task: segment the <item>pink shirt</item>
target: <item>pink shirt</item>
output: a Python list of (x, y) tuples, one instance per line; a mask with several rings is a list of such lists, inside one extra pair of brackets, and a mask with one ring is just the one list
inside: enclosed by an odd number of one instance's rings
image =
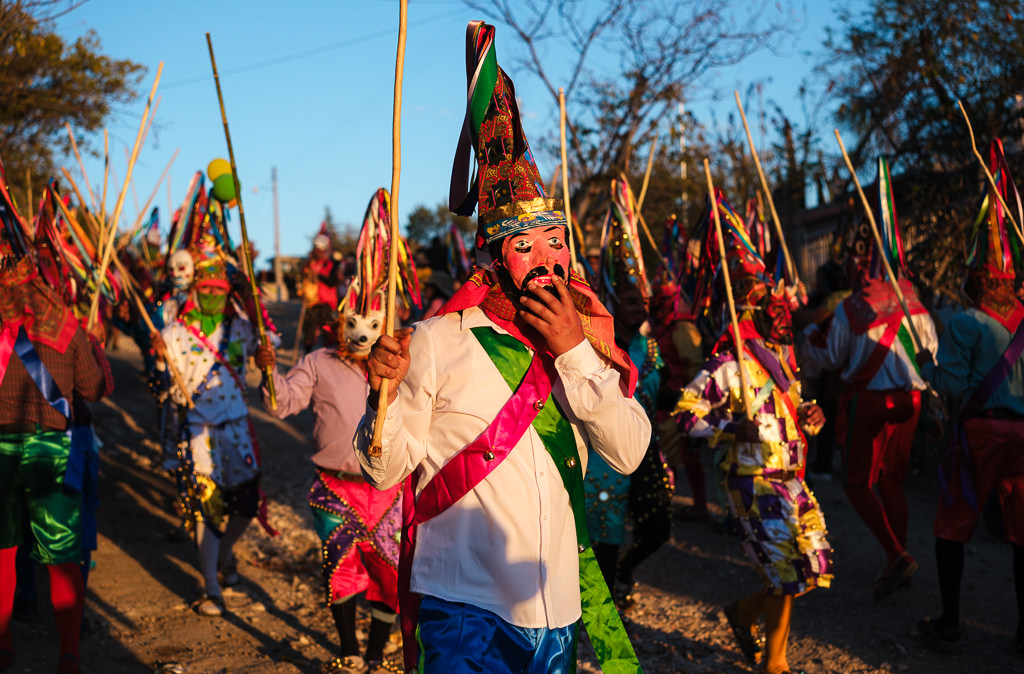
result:
[(314, 419), (313, 435), (317, 451), (311, 459), (316, 465), (328, 470), (360, 475), (361, 469), (353, 449), (353, 438), (357, 426), (365, 410), (365, 403), (369, 388), (364, 374), (357, 366), (334, 355), (334, 347), (323, 347), (305, 355), (284, 377), (275, 369), (273, 374), (277, 404), (276, 410), (270, 410), (267, 386), (261, 386), (261, 397), (265, 411), (277, 418), (284, 418), (300, 412), (311, 406)]

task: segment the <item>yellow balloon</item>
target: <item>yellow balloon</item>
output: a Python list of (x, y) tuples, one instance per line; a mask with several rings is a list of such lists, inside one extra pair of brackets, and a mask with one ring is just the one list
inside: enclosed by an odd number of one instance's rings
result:
[(216, 181), (216, 179), (222, 175), (231, 173), (231, 168), (229, 162), (222, 158), (216, 158), (209, 163), (207, 171), (207, 175), (211, 181)]

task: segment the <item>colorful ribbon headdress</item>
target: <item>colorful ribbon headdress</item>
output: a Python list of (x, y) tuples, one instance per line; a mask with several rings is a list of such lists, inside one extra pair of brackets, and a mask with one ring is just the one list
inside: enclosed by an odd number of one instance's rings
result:
[(398, 245), (398, 266), (399, 276), (396, 280), (396, 293), (405, 299), (407, 305), (421, 307), (420, 291), (413, 260), (406, 240), (400, 236), (397, 242), (391, 242), (389, 195), (385, 188), (378, 188), (369, 202), (357, 244), (355, 277), (350, 285), (342, 306), (363, 315), (373, 311), (383, 311), (383, 299), (381, 291), (387, 284), (388, 262), (392, 243)]
[(602, 298), (615, 294), (627, 283), (637, 286), (645, 298), (651, 297), (651, 289), (648, 280), (640, 246), (638, 218), (630, 188), (624, 176), (611, 180), (611, 200), (602, 231), (601, 254), (601, 282), (600, 287)]

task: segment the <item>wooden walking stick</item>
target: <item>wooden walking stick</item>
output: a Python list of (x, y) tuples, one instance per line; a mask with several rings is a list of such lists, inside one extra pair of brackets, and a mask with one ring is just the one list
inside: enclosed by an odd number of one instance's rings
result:
[(860, 183), (841, 137), (839, 130), (835, 128), (834, 132), (843, 156), (844, 160), (851, 175), (864, 208), (888, 279), (900, 304), (915, 342), (916, 348), (919, 352), (924, 350), (923, 343), (912, 320), (905, 298), (889, 262), (887, 253), (874, 217), (873, 212)]
[(968, 128), (973, 152), (981, 165), (984, 172), (997, 198), (1021, 240), (1024, 241), (1024, 232), (1021, 227), (1014, 218), (1008, 206), (1003, 198), (987, 165), (977, 148), (972, 126), (962, 102), (958, 98), (957, 103), (962, 113)]
[[(226, 140), (239, 216), (242, 244), (242, 255), (249, 280), (253, 301), (259, 339), (263, 346), (269, 346), (269, 342), (264, 324), (262, 308), (259, 298), (259, 292), (253, 267), (245, 219), (242, 197), (235, 159), (225, 109), (210, 33), (206, 32), (206, 37)], [(273, 411), (277, 408), (276, 394), (273, 379), (273, 370), (270, 366), (263, 370), (267, 387), (270, 406)]]
[(722, 270), (730, 315), (740, 381), (741, 394), (747, 419), (752, 420), (755, 412), (752, 407), (749, 386), (749, 378), (743, 362), (743, 343), (739, 329), (739, 325), (728, 266), (718, 207), (717, 195), (714, 189), (708, 158), (705, 158), (703, 164), (710, 197)]
[(560, 122), (561, 177), (563, 197), (563, 205), (567, 220), (569, 224), (567, 235), (570, 251), (570, 263), (578, 275), (584, 276), (582, 267), (576, 255), (575, 248), (575, 240), (578, 240), (581, 247), (585, 245), (582, 232), (577, 232), (575, 238), (573, 224), (578, 228), (578, 223), (573, 222), (570, 200), (570, 191), (568, 181), (568, 171), (566, 133), (566, 111), (564, 89), (559, 87)]
[[(163, 62), (161, 61), (142, 117), (127, 169), (126, 179), (118, 197), (107, 232), (103, 232), (103, 238), (99, 242), (102, 253), (102, 260), (97, 271), (96, 279), (97, 287), (104, 277), (109, 264), (117, 229), (117, 224), (125, 199), (127, 186), (131, 179), (132, 172), (138, 156), (138, 152), (157, 88), (162, 72)], [(100, 293), (98, 291), (94, 296), (90, 307), (87, 326), (91, 329), (97, 317)]]
[(649, 228), (645, 220), (634, 196), (631, 187), (629, 187), (628, 180), (624, 174), (621, 175), (622, 180), (626, 182), (631, 202), (642, 228), (652, 249), (659, 259), (659, 261), (664, 262), (664, 257), (655, 241)]
[[(387, 284), (387, 297), (385, 327), (385, 334), (391, 337), (394, 333), (396, 290), (398, 271), (398, 250), (400, 246), (400, 236), (398, 218), (398, 203), (401, 166), (401, 120), (402, 86), (407, 25), (408, 0), (400, 0), (399, 29), (395, 75), (393, 115), (393, 165), (389, 214), (390, 225), (389, 262)], [(383, 378), (380, 385), (377, 410), (372, 441), (367, 453), (372, 457), (380, 457), (382, 450), (382, 433), (387, 410), (390, 380)]]
[(784, 255), (790, 277), (795, 284), (799, 284), (799, 277), (786, 242), (781, 225), (774, 203), (752, 136), (750, 129), (739, 95), (738, 91), (734, 91), (735, 98), (747, 136), (748, 142), (763, 191), (767, 200), (774, 227)]
[(27, 199), (27, 204), (28, 220), (30, 223), (33, 219), (33, 207), (32, 203), (33, 199), (31, 180), (31, 170), (26, 168)]

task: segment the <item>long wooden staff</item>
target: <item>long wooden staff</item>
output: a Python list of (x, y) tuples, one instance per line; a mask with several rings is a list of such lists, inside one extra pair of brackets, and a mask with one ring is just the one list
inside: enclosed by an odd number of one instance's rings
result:
[(799, 277), (784, 236), (780, 221), (775, 207), (773, 198), (766, 179), (752, 136), (748, 122), (742, 105), (738, 91), (734, 91), (735, 98), (743, 123), (751, 152), (764, 194), (768, 202), (773, 224), (785, 258), (790, 277), (795, 284), (799, 284)]
[(637, 200), (637, 212), (642, 211), (642, 207), (645, 199), (653, 166), (653, 162), (656, 155), (658, 144), (658, 137), (654, 135), (648, 157), (647, 164), (640, 194)]
[(736, 356), (740, 379), (741, 394), (747, 418), (752, 421), (754, 414), (749, 387), (749, 378), (743, 360), (743, 343), (740, 332), (726, 256), (726, 253), (718, 209), (717, 196), (714, 188), (708, 160), (706, 157), (703, 162), (715, 226), (721, 265), (731, 320)]
[[(566, 132), (566, 110), (564, 89), (559, 87), (560, 122), (561, 177), (563, 197), (563, 205), (567, 220), (570, 224), (568, 228), (568, 235), (570, 251), (570, 263), (578, 275), (583, 276), (583, 271), (575, 251), (575, 240), (578, 240), (581, 247), (585, 245), (582, 232), (578, 231), (579, 225), (573, 220), (570, 199), (570, 190), (568, 180), (568, 170)], [(574, 238), (574, 224), (577, 231)]]
[(978, 150), (975, 139), (971, 122), (961, 101), (958, 98), (957, 103), (962, 113), (968, 128), (973, 152), (981, 165), (984, 172), (992, 188), (992, 189), (1019, 237), (1024, 241), (1024, 232), (1014, 218), (1000, 191), (996, 185), (993, 177), (984, 159)]
[(92, 189), (91, 183), (88, 178), (84, 165), (79, 152), (76, 140), (69, 122), (66, 122), (66, 129), (84, 181), (85, 181), (94, 212), (98, 209), (95, 196)]
[(31, 180), (31, 170), (26, 168), (27, 199), (27, 210), (29, 223), (33, 220), (33, 207), (32, 203), (33, 199)]
[[(128, 185), (137, 159), (140, 145), (152, 105), (155, 94), (162, 72), (163, 62), (161, 61), (142, 117), (127, 169), (126, 179), (118, 197), (108, 229), (104, 234), (106, 241), (105, 248), (103, 240), (99, 242), (102, 249), (102, 260), (97, 272), (96, 281), (98, 289), (100, 283), (105, 276), (109, 264), (117, 229), (117, 224), (124, 202)], [(93, 297), (88, 317), (87, 327), (91, 329), (97, 317), (100, 293), (96, 292)]]
[[(389, 267), (387, 285), (387, 295), (385, 332), (389, 337), (394, 335), (396, 287), (398, 272), (398, 250), (400, 246), (400, 237), (398, 217), (398, 203), (401, 166), (401, 112), (405, 46), (406, 42), (408, 0), (400, 0), (399, 29), (395, 75), (393, 115), (393, 164), (389, 216), (390, 222)], [(382, 446), (382, 434), (388, 402), (389, 388), (389, 380), (385, 378), (381, 382), (378, 399), (378, 405), (372, 441), (368, 451), (368, 456), (375, 457), (381, 456)]]
[[(100, 233), (102, 233), (106, 220), (106, 200), (110, 166), (108, 131), (104, 127), (104, 177), (100, 203), (97, 211), (100, 224)], [(97, 243), (100, 243), (98, 238)]]
[(835, 129), (835, 134), (845, 162), (854, 182), (871, 227), (874, 238), (889, 281), (905, 315), (918, 352), (924, 350), (923, 343), (914, 325), (904, 296), (889, 262), (887, 253), (870, 205), (860, 183), (841, 137), (839, 130)]
[(627, 190), (635, 212), (643, 230), (652, 249), (659, 259), (659, 261), (664, 262), (664, 257), (655, 241), (649, 228), (640, 210), (631, 188), (625, 175), (623, 173), (622, 178), (627, 184)]
[[(134, 286), (135, 281), (125, 269), (119, 259), (115, 256), (111, 259), (119, 271), (124, 281), (124, 288), (135, 300), (141, 316), (151, 333), (158, 332), (150, 317), (146, 308)], [(193, 408), (194, 404), (181, 376), (179, 371), (171, 360), (167, 358), (166, 363), (174, 382), (182, 393), (188, 408)], [(72, 225), (72, 217), (61, 198), (53, 199), (58, 205), (70, 228)], [(81, 196), (76, 185), (75, 190), (81, 204)], [(98, 295), (101, 286), (97, 285), (95, 291)], [(87, 211), (85, 217), (91, 217)]]
[[(259, 298), (259, 292), (253, 267), (246, 225), (240, 185), (225, 109), (210, 33), (206, 32), (206, 37), (226, 140), (238, 209), (242, 241), (242, 255), (249, 280), (255, 310), (258, 334), (261, 343), (265, 346), (269, 345), (263, 318), (262, 308)], [(270, 406), (273, 411), (277, 407), (276, 394), (273, 379), (273, 371), (270, 366), (263, 370), (268, 391)]]

